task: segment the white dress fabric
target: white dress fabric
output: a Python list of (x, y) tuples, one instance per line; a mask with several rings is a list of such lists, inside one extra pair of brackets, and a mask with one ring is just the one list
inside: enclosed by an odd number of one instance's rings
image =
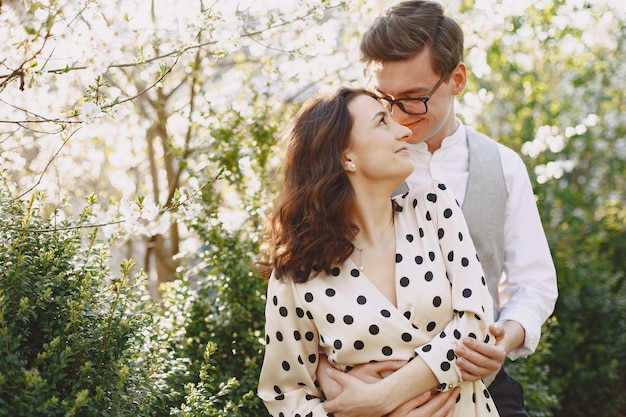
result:
[(258, 392), (272, 416), (329, 416), (323, 407), (323, 397), (315, 378), (319, 354), (324, 353), (335, 367), (345, 371), (358, 364), (395, 359), (408, 360), (418, 355), (428, 364), (440, 383), (439, 389), (448, 390), (460, 384), (461, 391), (454, 416), (498, 416), (497, 410), (483, 382), (463, 382), (455, 360), (454, 349), (464, 337), (470, 336), (493, 343), (494, 339), (488, 332), (488, 327), (493, 321), (492, 303), (479, 262), (460, 208), (453, 196), (443, 184), (436, 182), (413, 189), (407, 194), (393, 198), (397, 204), (394, 224), (396, 237), (396, 281), (397, 307), (392, 304), (350, 259), (334, 268), (331, 275), (322, 274), (304, 283), (295, 283), (289, 279), (279, 280), (272, 275), (268, 287), (266, 311), (266, 352), (260, 378)]

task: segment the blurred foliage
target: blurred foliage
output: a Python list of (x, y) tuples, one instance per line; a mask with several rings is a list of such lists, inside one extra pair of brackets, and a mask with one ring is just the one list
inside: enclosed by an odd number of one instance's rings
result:
[(481, 130), (523, 154), (531, 175), (541, 214), (557, 268), (560, 294), (554, 315), (538, 352), (526, 360), (519, 360), (509, 365), (511, 372), (525, 382), (528, 409), (533, 416), (611, 416), (626, 415), (626, 300), (624, 252), (626, 248), (625, 208), (626, 174), (626, 102), (623, 88), (626, 78), (622, 63), (626, 58), (626, 17), (616, 10), (586, 2), (570, 2), (556, 0), (531, 6), (521, 15), (513, 16), (503, 23), (504, 30), (487, 48), (487, 61), (492, 71), (489, 76), (471, 79), (468, 91), (489, 91), (476, 124)]

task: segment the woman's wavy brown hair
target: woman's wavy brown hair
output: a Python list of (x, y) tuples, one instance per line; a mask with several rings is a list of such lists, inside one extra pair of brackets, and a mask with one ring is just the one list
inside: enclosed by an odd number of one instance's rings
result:
[(351, 208), (355, 197), (353, 188), (344, 170), (342, 153), (349, 145), (353, 120), (347, 107), (352, 99), (361, 95), (373, 95), (366, 90), (343, 87), (331, 94), (318, 94), (307, 101), (299, 111), (286, 136), (287, 145), (284, 166), (284, 185), (269, 220), (269, 248), (275, 274), (278, 279), (292, 279), (296, 282), (304, 282), (315, 277), (322, 270), (330, 275), (332, 267), (345, 261), (355, 249), (351, 242), (359, 228), (351, 221)]

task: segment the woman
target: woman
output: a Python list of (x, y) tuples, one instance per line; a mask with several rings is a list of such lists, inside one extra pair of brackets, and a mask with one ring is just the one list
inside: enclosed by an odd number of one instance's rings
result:
[[(259, 394), (273, 416), (341, 416), (378, 417), (386, 415), (422, 393), (435, 389), (445, 391), (461, 386), (454, 413), (460, 417), (498, 415), (483, 382), (462, 382), (455, 361), (454, 347), (466, 336), (489, 341), (488, 326), (493, 321), (492, 304), (479, 262), (460, 209), (443, 184), (427, 184), (393, 200), (388, 196), (414, 169), (405, 145), (411, 130), (394, 122), (375, 97), (364, 90), (341, 88), (334, 94), (316, 96), (304, 105), (298, 114), (289, 134), (284, 171), (284, 187), (270, 220), (270, 250), (274, 269), (269, 281), (266, 311), (266, 353), (259, 384)], [(335, 399), (324, 402), (315, 377), (321, 352), (339, 370), (344, 371), (359, 364), (392, 360), (409, 360), (405, 366), (376, 383), (351, 381), (348, 373), (332, 372), (328, 375), (344, 386), (344, 391)]]

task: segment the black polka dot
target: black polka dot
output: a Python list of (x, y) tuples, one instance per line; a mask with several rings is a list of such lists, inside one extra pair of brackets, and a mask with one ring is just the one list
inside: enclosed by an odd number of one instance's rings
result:
[(387, 356), (391, 356), (393, 353), (392, 347), (386, 346), (382, 348), (382, 351), (383, 355)]
[(437, 296), (433, 298), (433, 305), (434, 307), (438, 307), (440, 306), (442, 302), (441, 297)]
[(423, 231), (423, 227), (422, 229), (420, 226), (419, 231), (420, 238), (424, 238), (425, 234), (424, 229)]
[(390, 311), (385, 309), (381, 310), (381, 315), (386, 318), (389, 318), (391, 315)]
[(436, 326), (436, 322), (431, 321), (431, 322), (428, 323), (427, 327), (427, 331), (432, 331), (434, 330)]
[(306, 314), (308, 319), (313, 320), (313, 316), (311, 312), (309, 311), (307, 311)]
[(279, 308), (279, 312), (282, 317), (287, 317), (288, 313), (288, 311), (286, 307), (282, 306)]
[(282, 366), (283, 370), (288, 371), (290, 370), (290, 365), (287, 361), (283, 361), (282, 364)]
[(314, 336), (313, 332), (309, 332), (311, 331), (305, 333), (305, 339), (308, 341), (313, 341), (314, 337)]
[(431, 202), (436, 203), (437, 199), (437, 195), (433, 193), (428, 193), (427, 196), (427, 200)]
[(427, 211), (425, 217), (427, 221), (431, 221), (432, 219), (430, 212), (431, 211)]
[(333, 297), (335, 294), (336, 293), (334, 289), (330, 288), (328, 288), (327, 290), (326, 288), (325, 294), (329, 297)]
[(435, 253), (431, 251), (429, 253), (429, 258), (431, 262), (435, 260)]
[(406, 332), (402, 334), (402, 340), (405, 342), (410, 342), (412, 339), (412, 335), (410, 333), (406, 333)]
[(415, 257), (415, 262), (417, 265), (421, 265), (423, 262), (423, 257), (418, 255), (418, 256)]
[(299, 318), (303, 318), (305, 313), (303, 309), (299, 307), (296, 308), (296, 313)]
[(449, 362), (442, 362), (440, 366), (442, 371), (447, 371), (449, 370), (451, 366)]
[(417, 199), (413, 199), (412, 205), (414, 209), (415, 208), (416, 208), (418, 204), (418, 203)]
[(443, 228), (439, 228), (438, 231), (438, 238), (441, 239), (444, 237), (445, 233), (444, 229)]
[(432, 347), (430, 344), (427, 344), (423, 346), (421, 350), (426, 353), (431, 351)]
[(283, 340), (283, 336), (281, 332), (279, 331), (277, 331), (276, 334), (276, 339), (280, 342), (284, 341)]
[(297, 330), (295, 330), (293, 334), (294, 335), (294, 339), (297, 341), (301, 340), (301, 333)]
[(354, 342), (354, 348), (357, 350), (362, 350), (364, 347), (364, 343), (362, 341), (358, 340)]
[(459, 241), (463, 241), (464, 239), (464, 237), (461, 231), (460, 233), (459, 231), (458, 236)]
[(359, 277), (360, 273), (358, 269), (352, 269), (350, 273), (351, 275), (351, 276), (355, 277)]
[(424, 279), (428, 282), (429, 282), (433, 280), (434, 276), (432, 272), (431, 271), (427, 271), (424, 277)]
[(451, 209), (450, 208), (446, 208), (448, 209), (445, 209), (443, 214), (446, 219), (450, 218), (451, 217), (453, 213)]
[(402, 277), (400, 280), (400, 285), (403, 287), (407, 287), (409, 284), (409, 278), (407, 277)]
[(373, 335), (377, 335), (379, 332), (380, 331), (378, 326), (376, 325), (371, 325), (369, 328), (369, 333)]
[(330, 313), (326, 315), (326, 318), (329, 323), (331, 323), (331, 324), (335, 322), (335, 317), (331, 314)]
[(469, 261), (468, 258), (463, 257), (461, 260), (461, 264), (463, 267), (467, 267), (469, 265)]
[(273, 296), (272, 300), (274, 305), (277, 306), (278, 304), (278, 300), (277, 296)]
[(350, 315), (345, 315), (343, 318), (344, 323), (349, 325), (353, 324), (354, 320), (354, 318)]
[(444, 185), (446, 184), (440, 183), (436, 186), (441, 190), (445, 190), (444, 191), (448, 188)]
[(308, 359), (311, 364), (312, 364), (316, 363), (317, 359), (317, 355), (313, 354), (312, 354), (310, 355), (309, 355)]
[(453, 349), (448, 350), (448, 351), (446, 356), (449, 361), (451, 361), (455, 359), (456, 357), (455, 353)]
[(359, 305), (363, 305), (366, 304), (367, 300), (366, 297), (362, 295), (357, 297), (357, 302)]
[(451, 251), (447, 254), (447, 258), (449, 262), (453, 262), (454, 258), (454, 253), (455, 252)]
[(455, 338), (455, 339), (460, 340), (462, 336), (461, 335), (460, 331), (456, 329), (455, 329), (453, 333), (453, 334)]
[(414, 238), (415, 237), (411, 234), (407, 234), (406, 237), (407, 241), (409, 242), (413, 242)]
[(279, 387), (275, 385), (273, 388), (274, 390), (277, 394), (281, 394), (282, 392), (280, 388)]
[(472, 290), (468, 288), (467, 288), (463, 290), (463, 294), (462, 292), (464, 298), (468, 298), (471, 297), (472, 293)]
[(314, 298), (312, 293), (308, 292), (304, 295), (305, 301), (309, 302), (309, 303), (313, 301), (313, 297)]
[(339, 340), (335, 340), (334, 344), (333, 345), (335, 349), (340, 350), (342, 347), (342, 342)]
[(395, 259), (396, 257), (396, 261), (394, 262), (399, 263), (401, 262), (403, 258), (402, 255), (397, 253)]
[(404, 314), (403, 314), (405, 318), (410, 320), (411, 316), (411, 312), (409, 311), (405, 311)]
[(336, 267), (335, 267), (331, 269), (331, 273), (333, 276), (337, 276), (340, 275), (340, 268)]

